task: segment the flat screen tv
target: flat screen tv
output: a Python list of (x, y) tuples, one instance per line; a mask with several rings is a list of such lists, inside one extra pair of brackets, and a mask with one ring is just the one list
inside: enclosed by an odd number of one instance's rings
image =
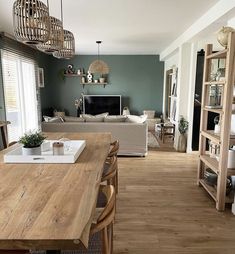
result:
[(109, 115), (120, 115), (121, 113), (121, 95), (84, 95), (83, 98), (83, 106), (84, 106), (83, 110), (85, 114), (93, 114), (91, 115), (100, 114), (108, 111)]

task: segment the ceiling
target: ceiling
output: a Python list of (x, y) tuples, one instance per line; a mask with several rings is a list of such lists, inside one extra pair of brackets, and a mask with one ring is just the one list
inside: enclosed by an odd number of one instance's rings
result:
[[(219, 0), (147, 0), (143, 1), (137, 0), (76, 0), (63, 0), (64, 24), (64, 28), (73, 32), (76, 40), (76, 54), (97, 54), (97, 49), (96, 40), (102, 40), (101, 50), (101, 54), (158, 54), (163, 50), (202, 15)], [(8, 32), (13, 35), (12, 20), (12, 8), (14, 0), (0, 0), (0, 31)], [(60, 0), (50, 0), (50, 15), (60, 18)], [(47, 0), (40, 0), (45, 3)]]

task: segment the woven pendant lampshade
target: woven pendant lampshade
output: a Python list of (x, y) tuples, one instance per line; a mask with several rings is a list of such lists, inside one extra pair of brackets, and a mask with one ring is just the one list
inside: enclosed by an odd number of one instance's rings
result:
[(109, 72), (109, 68), (107, 64), (103, 61), (99, 59), (99, 46), (101, 43), (101, 41), (96, 41), (96, 42), (98, 45), (98, 59), (92, 62), (89, 67), (89, 72), (93, 74), (97, 73), (102, 75), (103, 74), (108, 74)]
[(74, 38), (73, 33), (67, 30), (63, 30), (64, 37), (63, 44), (62, 48), (60, 50), (53, 53), (53, 56), (60, 59), (71, 59), (75, 54), (75, 42)]
[(58, 19), (50, 16), (50, 33), (49, 40), (46, 42), (42, 44), (37, 45), (37, 49), (46, 53), (52, 53), (59, 50), (63, 47), (63, 42), (64, 38), (62, 22)]
[(108, 66), (104, 61), (100, 60), (96, 60), (92, 62), (89, 67), (89, 72), (94, 73), (92, 74), (96, 73), (103, 74), (108, 74), (109, 72), (109, 68)]
[(14, 34), (17, 40), (27, 44), (39, 44), (48, 41), (50, 33), (50, 28), (49, 11), (47, 6), (42, 2), (38, 0), (16, 0), (13, 5), (13, 18)]

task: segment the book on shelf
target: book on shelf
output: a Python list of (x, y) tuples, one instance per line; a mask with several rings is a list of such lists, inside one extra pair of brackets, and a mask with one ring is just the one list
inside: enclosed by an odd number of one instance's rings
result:
[(171, 117), (175, 122), (176, 118), (176, 101), (173, 101), (172, 106), (171, 113)]

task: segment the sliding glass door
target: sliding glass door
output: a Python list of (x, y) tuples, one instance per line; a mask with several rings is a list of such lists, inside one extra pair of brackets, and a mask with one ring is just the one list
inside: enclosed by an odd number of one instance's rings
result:
[(2, 52), (2, 68), (3, 74), (4, 92), (5, 104), (6, 120), (12, 122), (8, 127), (8, 138), (9, 142), (16, 141), (26, 132), (38, 130), (38, 120), (37, 103), (35, 69), (36, 69), (35, 62), (32, 60), (12, 53), (4, 50)]

